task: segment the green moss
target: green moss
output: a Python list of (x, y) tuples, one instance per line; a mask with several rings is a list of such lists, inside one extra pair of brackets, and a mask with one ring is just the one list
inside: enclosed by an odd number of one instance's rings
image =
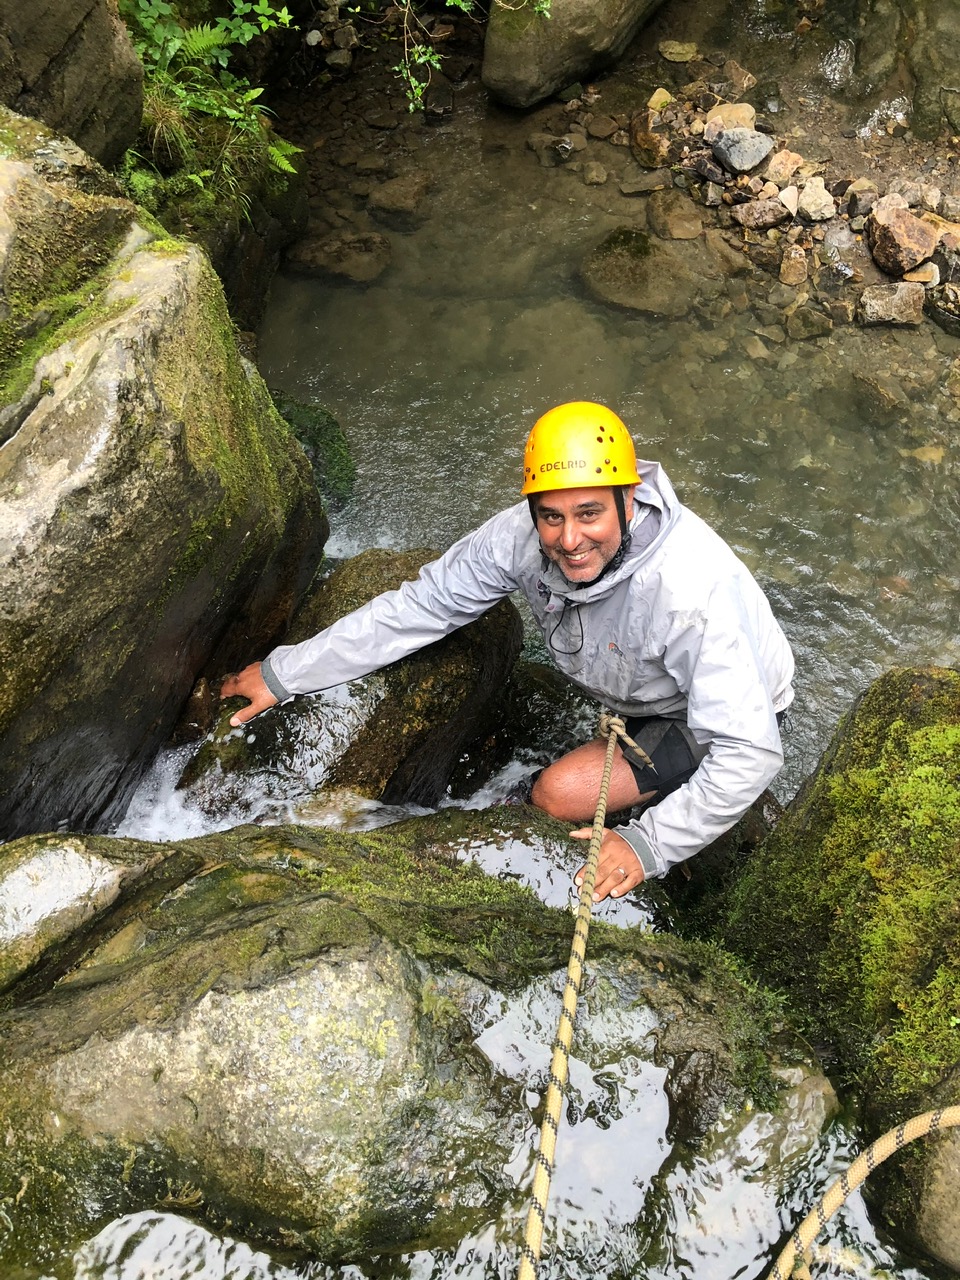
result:
[(280, 414), (304, 449), (312, 465), (319, 490), (324, 498), (340, 505), (349, 498), (355, 485), (356, 465), (351, 455), (346, 438), (337, 420), (326, 409), (298, 400), (276, 391), (271, 391), (271, 396)]
[(611, 232), (601, 243), (595, 251), (597, 256), (616, 254), (626, 254), (635, 259), (645, 259), (649, 257), (652, 251), (651, 241), (648, 233), (629, 227), (620, 227)]
[(734, 889), (724, 933), (730, 943), (802, 1005), (812, 1032), (835, 1043), (847, 1079), (870, 1080), (874, 1097), (907, 1115), (911, 1099), (947, 1083), (960, 1057), (960, 672), (890, 672), (875, 684), (840, 730), (825, 762), (772, 836), (762, 845)]

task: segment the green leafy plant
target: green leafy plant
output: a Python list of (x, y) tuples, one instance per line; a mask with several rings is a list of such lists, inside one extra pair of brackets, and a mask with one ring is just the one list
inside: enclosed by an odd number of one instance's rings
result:
[(280, 187), (295, 170), (294, 159), (299, 149), (275, 133), (260, 99), (262, 90), (226, 69), (231, 52), (263, 32), (291, 25), (287, 7), (277, 8), (268, 0), (233, 0), (231, 13), (211, 23), (186, 26), (169, 0), (120, 0), (120, 10), (131, 31), (145, 70), (143, 125), (137, 151), (128, 152), (121, 172), (130, 196), (158, 215), (166, 215), (186, 231), (220, 211), (236, 217), (249, 216), (250, 190), (259, 186)]

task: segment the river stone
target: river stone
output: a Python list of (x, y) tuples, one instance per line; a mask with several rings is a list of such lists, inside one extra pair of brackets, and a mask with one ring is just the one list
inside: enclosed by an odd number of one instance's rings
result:
[(866, 232), (872, 255), (878, 266), (891, 275), (900, 275), (905, 271), (917, 266), (932, 255), (937, 246), (939, 235), (938, 229), (930, 223), (910, 213), (903, 196), (894, 194), (883, 197), (876, 202), (866, 220)]
[[(401, 660), (350, 684), (349, 691), (297, 700), (269, 710), (248, 732), (230, 729), (231, 705), (224, 710), (218, 726), (183, 771), (179, 786), (192, 788), (194, 802), (211, 814), (237, 810), (243, 803), (263, 803), (263, 793), (280, 808), (314, 791), (346, 788), (358, 795), (392, 804), (436, 805), (444, 794), (453, 771), (470, 744), (493, 729), (504, 686), (522, 645), (522, 628), (517, 610), (504, 600), (469, 625)], [(344, 563), (306, 597), (285, 638), (290, 644), (305, 640), (378, 595), (416, 577), (431, 553), (370, 549)], [(253, 779), (265, 781), (255, 801), (250, 800)], [(330, 734), (332, 724), (345, 726), (340, 734)]]
[(619, 188), (622, 194), (629, 195), (645, 194), (654, 191), (670, 189), (673, 185), (673, 175), (671, 169), (665, 168), (649, 170), (643, 168), (636, 164), (631, 164), (626, 167), (619, 183)]
[(924, 285), (920, 283), (899, 282), (869, 286), (861, 293), (858, 310), (858, 319), (862, 325), (886, 324), (905, 325), (919, 325), (923, 322), (925, 291)]
[(775, 183), (780, 187), (786, 186), (804, 161), (802, 156), (787, 149), (783, 149), (771, 155), (767, 163), (766, 174), (767, 179)]
[(749, 269), (749, 264), (724, 242), (719, 232), (709, 230), (695, 240), (681, 241), (663, 241), (633, 227), (615, 228), (581, 263), (581, 277), (589, 293), (601, 301), (627, 309), (672, 318), (685, 316), (698, 300), (717, 296), (726, 277)]
[[(773, 832), (748, 858), (728, 905), (723, 936), (765, 980), (784, 990), (809, 1016), (811, 1029), (837, 1049), (846, 1078), (859, 1081), (865, 1145), (907, 1118), (941, 1106), (960, 1105), (960, 1032), (956, 1023), (960, 984), (955, 959), (956, 905), (960, 898), (960, 805), (960, 671), (929, 667), (891, 669), (873, 683), (838, 727), (819, 764)], [(960, 1271), (960, 1199), (955, 1192), (960, 1130), (951, 1129), (930, 1140), (911, 1143), (908, 1158), (886, 1160), (869, 1178), (870, 1200), (898, 1241)]]
[(784, 246), (779, 273), (779, 278), (782, 284), (796, 287), (804, 283), (808, 277), (808, 263), (805, 251), (801, 246), (794, 244)]
[(753, 130), (756, 120), (756, 109), (748, 103), (720, 103), (711, 109), (706, 116), (706, 123), (718, 122), (724, 131), (740, 128)]
[(395, 178), (389, 179), (378, 186), (371, 192), (368, 202), (369, 211), (380, 221), (397, 230), (411, 230), (421, 225), (426, 219), (426, 212), (423, 206), (432, 182), (428, 173), (420, 171), (414, 171)]
[(790, 338), (796, 340), (804, 340), (826, 336), (832, 331), (833, 323), (830, 317), (817, 307), (804, 305), (797, 308), (787, 317), (786, 324), (787, 333)]
[(728, 171), (734, 173), (748, 172), (758, 166), (767, 156), (773, 148), (773, 141), (769, 136), (752, 129), (743, 127), (727, 129), (712, 143), (712, 149), (715, 156)]
[(695, 205), (690, 198), (677, 190), (671, 189), (652, 193), (647, 203), (647, 215), (649, 228), (662, 239), (675, 240), (684, 240), (695, 239), (701, 234), (703, 228), (700, 216)]
[(778, 225), (791, 218), (791, 211), (777, 198), (751, 201), (745, 204), (734, 206), (731, 210), (732, 219), (745, 228), (752, 230), (764, 230)]
[(822, 176), (816, 175), (808, 178), (799, 195), (797, 211), (802, 218), (811, 221), (826, 221), (834, 217), (837, 211), (833, 196), (826, 190)]
[(3, 23), (0, 32), (0, 102), (23, 116), (34, 117), (71, 140), (108, 168), (120, 163), (126, 150), (136, 142), (142, 111), (143, 68), (126, 28), (110, 0), (47, 0), (41, 5), (11, 3), (3, 6)]
[[(232, 665), (278, 634), (315, 567), (326, 529), (308, 463), (278, 415), (257, 372), (239, 356), (219, 282), (199, 248), (165, 240), (134, 222), (120, 245), (107, 238), (75, 278), (76, 227), (104, 224), (96, 196), (83, 196), (80, 221), (63, 214), (66, 189), (26, 176), (16, 161), (4, 161), (5, 189), (17, 193), (7, 209), (54, 210), (46, 221), (18, 221), (6, 237), (5, 286), (48, 322), (21, 351), (8, 327), (4, 349), (3, 465), (0, 474), (0, 665), (9, 674), (0, 697), (0, 836), (108, 822), (122, 813), (133, 790), (174, 723), (205, 662)], [(21, 251), (17, 228), (30, 225), (30, 244)], [(119, 207), (107, 200), (108, 224)], [(72, 281), (73, 294), (55, 292)]]
[(851, 219), (858, 217), (864, 218), (869, 214), (879, 197), (879, 192), (876, 185), (871, 179), (863, 178), (858, 178), (847, 188), (842, 198), (844, 204)]
[[(566, 826), (529, 810), (499, 809), (483, 814), (449, 810), (380, 832), (344, 834), (292, 827), (250, 828), (161, 847), (171, 868), (83, 939), (69, 971), (38, 969), (33, 997), (1, 1016), (0, 1110), (1, 1267), (12, 1247), (29, 1258), (56, 1223), (65, 1239), (98, 1229), (119, 1202), (128, 1213), (180, 1200), (200, 1221), (223, 1222), (262, 1244), (302, 1250), (326, 1264), (404, 1247), (445, 1247), (500, 1215), (521, 1193), (538, 1127), (528, 1091), (542, 1091), (572, 933), (569, 910), (545, 907), (512, 875), (496, 881), (472, 862), (480, 850), (548, 851), (572, 872), (583, 852), (570, 847)], [(603, 1130), (624, 1118), (628, 1134), (653, 1112), (654, 1171), (670, 1150), (753, 1122), (746, 1090), (771, 1085), (771, 1005), (737, 981), (721, 956), (698, 945), (595, 921), (590, 932), (590, 983), (581, 1002), (565, 1132), (571, 1156), (577, 1151), (577, 1110), (599, 1114)], [(792, 1127), (792, 1148), (813, 1142), (828, 1108), (811, 1108), (812, 1126)], [(770, 1247), (781, 1230), (771, 1195)], [(135, 841), (116, 861), (143, 858)], [(626, 1215), (627, 1229), (643, 1207), (643, 1195)], [(775, 1038), (788, 1047), (779, 1018)]]
[(492, 5), (487, 19), (481, 75), (484, 85), (497, 99), (511, 106), (526, 107), (613, 64), (622, 54), (647, 18), (658, 8), (662, 0), (552, 0), (549, 16), (537, 14), (532, 5)]
[(285, 261), (290, 268), (306, 274), (343, 280), (351, 283), (366, 284), (378, 279), (391, 263), (391, 243), (380, 233), (339, 231), (320, 236), (312, 236), (299, 241), (287, 251)]
[(629, 133), (631, 152), (636, 162), (644, 168), (659, 171), (670, 155), (671, 143), (669, 135), (659, 127), (660, 118), (658, 113), (646, 109), (634, 113), (630, 121)]
[(681, 42), (667, 39), (659, 42), (658, 51), (665, 60), (674, 63), (688, 63), (699, 57), (699, 52), (696, 43), (688, 42)]

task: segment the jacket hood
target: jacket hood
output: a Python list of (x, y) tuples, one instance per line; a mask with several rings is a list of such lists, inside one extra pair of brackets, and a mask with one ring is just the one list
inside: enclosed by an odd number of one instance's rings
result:
[[(634, 497), (635, 511), (629, 525), (631, 544), (618, 567), (590, 584), (570, 583), (558, 566), (541, 554), (540, 585), (550, 598), (546, 608), (551, 613), (568, 605), (580, 605), (602, 599), (613, 592), (620, 583), (632, 577), (643, 564), (653, 556), (679, 518), (681, 504), (660, 464), (637, 460), (641, 483), (636, 486)], [(653, 537), (646, 536), (645, 526), (655, 512), (659, 513), (659, 526)]]

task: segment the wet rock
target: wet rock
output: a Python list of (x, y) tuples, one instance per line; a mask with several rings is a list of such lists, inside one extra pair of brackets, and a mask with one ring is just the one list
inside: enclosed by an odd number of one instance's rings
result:
[(399, 126), (400, 118), (397, 112), (387, 109), (377, 108), (363, 113), (362, 117), (365, 123), (372, 128), (382, 131), (393, 131)]
[(119, 164), (126, 150), (136, 143), (143, 106), (143, 69), (126, 27), (109, 0), (88, 0), (79, 6), (71, 0), (52, 0), (41, 7), (18, 4), (5, 5), (0, 40), (0, 102), (18, 114), (40, 120), (52, 131), (66, 135), (91, 156), (109, 168)]
[(778, 199), (755, 200), (746, 204), (735, 206), (732, 210), (733, 220), (749, 230), (764, 230), (778, 225), (791, 218), (791, 211)]
[(584, 164), (582, 176), (585, 185), (594, 186), (604, 185), (607, 181), (608, 177), (607, 171), (604, 165), (597, 161), (589, 161)]
[(800, 216), (809, 221), (825, 221), (834, 217), (837, 211), (833, 196), (826, 190), (822, 176), (812, 176), (806, 182), (799, 195), (798, 206), (798, 212)]
[(748, 103), (720, 103), (712, 108), (707, 114), (706, 120), (708, 124), (712, 123), (720, 125), (724, 131), (740, 128), (753, 130), (756, 122), (756, 110)]
[(660, 112), (667, 106), (674, 101), (673, 96), (664, 88), (660, 87), (654, 91), (648, 100), (647, 107), (653, 111)]
[(723, 77), (732, 84), (735, 94), (740, 96), (756, 86), (757, 78), (733, 59), (729, 59), (723, 63), (722, 71)]
[(663, 241), (633, 227), (618, 227), (587, 255), (581, 267), (581, 277), (591, 295), (603, 302), (649, 314), (676, 317), (685, 315), (700, 300), (716, 296), (727, 276), (748, 270), (750, 265), (724, 242), (719, 232), (708, 230), (696, 240)]
[(919, 283), (897, 282), (899, 283), (870, 286), (864, 289), (860, 297), (858, 315), (861, 325), (881, 324), (918, 325), (923, 321), (925, 294), (924, 286)]
[(693, 202), (679, 191), (669, 190), (654, 192), (649, 198), (647, 205), (648, 225), (655, 234), (663, 239), (674, 240), (696, 239), (701, 233), (703, 228), (699, 213)]
[(832, 331), (833, 325), (832, 319), (818, 308), (808, 305), (798, 306), (787, 318), (786, 329), (789, 337), (794, 340), (804, 340), (824, 337)]
[(618, 122), (614, 118), (607, 116), (594, 116), (586, 126), (587, 133), (590, 137), (602, 140), (610, 138), (619, 128)]
[(658, 113), (646, 110), (633, 114), (630, 123), (630, 147), (634, 158), (642, 167), (655, 170), (661, 167), (670, 155), (670, 138), (668, 134), (657, 127), (660, 119)]
[(454, 95), (453, 86), (449, 79), (434, 69), (431, 74), (431, 78), (424, 95), (424, 112), (426, 122), (430, 124), (438, 124), (450, 118), (454, 109)]
[(95, 837), (79, 838), (66, 835), (47, 835), (10, 843), (0, 848), (0, 993), (4, 992), (44, 957), (60, 951), (74, 935), (80, 933), (117, 901), (122, 892), (165, 858), (161, 846), (128, 842), (120, 843)]
[(891, 275), (900, 275), (905, 271), (917, 266), (934, 253), (939, 237), (938, 229), (910, 213), (902, 196), (890, 195), (877, 200), (866, 221), (866, 231), (872, 255), (878, 266)]
[(771, 155), (768, 161), (765, 173), (768, 180), (774, 182), (779, 187), (785, 187), (790, 181), (803, 162), (802, 156), (787, 149), (783, 149)]
[[(758, 848), (739, 879), (724, 936), (767, 981), (784, 989), (807, 1010), (816, 1033), (837, 1047), (847, 1078), (860, 1081), (865, 1144), (910, 1116), (960, 1103), (956, 1040), (957, 975), (952, 959), (960, 874), (954, 854), (960, 840), (960, 808), (945, 808), (939, 800), (945, 786), (955, 793), (960, 767), (956, 747), (960, 725), (960, 671), (932, 668), (894, 668), (874, 682), (839, 726), (819, 765), (772, 834)], [(910, 1160), (888, 1160), (871, 1175), (871, 1201), (900, 1240), (942, 1261), (949, 1269), (960, 1269), (960, 1207), (955, 1182), (960, 1156), (960, 1132), (952, 1129), (931, 1141), (912, 1143)], [(799, 896), (812, 883), (818, 884), (815, 904)], [(855, 1020), (863, 1034), (848, 1036)], [(904, 1215), (899, 1208), (909, 1203), (916, 1209)], [(859, 821), (848, 821), (853, 807)]]
[(566, 162), (569, 157), (570, 151), (566, 146), (563, 136), (543, 131), (539, 131), (528, 135), (526, 142), (527, 148), (535, 153), (542, 167), (552, 168), (557, 167)]
[(773, 141), (767, 136), (750, 128), (732, 128), (723, 132), (712, 145), (713, 154), (730, 173), (746, 173), (757, 167), (767, 156), (773, 148)]
[(779, 273), (780, 281), (784, 284), (795, 287), (804, 283), (808, 277), (808, 263), (806, 254), (802, 247), (795, 245), (786, 245), (783, 251)]
[(682, 42), (667, 39), (659, 42), (658, 51), (665, 60), (674, 63), (688, 63), (700, 56), (696, 43)]
[(625, 195), (647, 194), (653, 191), (668, 189), (673, 187), (673, 175), (671, 170), (665, 168), (650, 170), (645, 169), (637, 165), (628, 165), (619, 183), (619, 190)]
[(722, 186), (726, 180), (727, 174), (720, 165), (714, 160), (711, 152), (704, 150), (696, 154), (689, 166), (693, 173), (711, 183)]
[(859, 178), (850, 184), (847, 188), (843, 198), (843, 203), (851, 219), (860, 217), (864, 218), (869, 214), (879, 197), (879, 192), (876, 185), (872, 180), (865, 178)]
[[(349, 695), (323, 694), (276, 707), (258, 719), (252, 733), (240, 732), (229, 727), (230, 708), (225, 709), (216, 730), (185, 768), (178, 786), (193, 789), (195, 802), (207, 812), (243, 812), (251, 775), (265, 780), (258, 802), (268, 807), (280, 796), (306, 796), (319, 789), (348, 788), (364, 797), (394, 803), (436, 804), (444, 793), (452, 771), (468, 745), (488, 731), (495, 714), (495, 703), (521, 647), (521, 624), (513, 605), (504, 600), (472, 624), (400, 661), (351, 683)], [(399, 553), (374, 549), (348, 560), (312, 591), (298, 611), (286, 639), (293, 644), (310, 637), (377, 595), (416, 577), (429, 555), (425, 551)], [(341, 728), (333, 737), (324, 725), (331, 716)], [(309, 772), (297, 762), (307, 752), (311, 761)]]
[(933, 288), (940, 283), (940, 268), (936, 262), (929, 261), (914, 269), (904, 273), (903, 279), (908, 282), (916, 282)]
[(401, 176), (388, 180), (376, 188), (369, 197), (368, 208), (375, 218), (396, 230), (410, 230), (420, 225), (426, 220), (427, 212), (424, 206), (431, 184), (430, 176), (426, 172), (412, 171)]
[[(572, 928), (568, 910), (547, 908), (517, 881), (516, 867), (543, 859), (564, 879), (577, 865), (564, 826), (524, 809), (467, 814), (454, 810), (396, 825), (388, 832), (342, 834), (294, 827), (254, 828), (179, 843), (166, 874), (120, 911), (101, 919), (55, 987), (49, 972), (44, 996), (0, 1017), (4, 1051), (0, 1072), (0, 1179), (23, 1192), (8, 1210), (16, 1246), (33, 1257), (56, 1217), (59, 1236), (76, 1241), (102, 1225), (120, 1196), (125, 1210), (152, 1208), (161, 1197), (192, 1192), (191, 1217), (223, 1222), (262, 1244), (302, 1250), (330, 1264), (399, 1247), (438, 1248), (503, 1212), (521, 1190), (515, 1181), (538, 1137), (529, 1090), (541, 1090)], [(774, 1038), (768, 1005), (706, 948), (597, 922), (591, 930), (591, 987), (578, 1012), (578, 1050), (568, 1098), (567, 1152), (577, 1160), (580, 1117), (585, 1141), (622, 1120), (634, 1136), (642, 1114), (657, 1113), (654, 1141), (693, 1141), (768, 1119), (747, 1090), (767, 1086), (783, 1064), (757, 1049)], [(786, 1104), (793, 1150), (816, 1141), (825, 1111), (797, 1130), (798, 1095)], [(642, 1089), (610, 1087), (609, 1073), (630, 1075), (648, 1061), (655, 1069)], [(510, 867), (503, 880), (484, 875), (475, 863), (487, 859)], [(775, 1037), (798, 1064), (805, 1063), (779, 1025)], [(794, 1087), (817, 1074), (811, 1063), (792, 1075)]]
[[(5, 837), (36, 829), (81, 828), (118, 817), (208, 661), (226, 667), (278, 635), (315, 568), (327, 529), (308, 463), (276, 412), (260, 376), (238, 353), (220, 284), (199, 248), (165, 240), (131, 220), (134, 207), (87, 194), (71, 214), (66, 183), (45, 184), (26, 162), (4, 161), (8, 219), (2, 270), (8, 298), (16, 296), (23, 312), (8, 314), (3, 353), (19, 362), (6, 367), (6, 402), (0, 413), (4, 466), (0, 484), (0, 597), (0, 666), (10, 674), (0, 706), (0, 832)], [(17, 320), (38, 311), (47, 315), (43, 341), (24, 352)], [(24, 253), (18, 229), (29, 229), (30, 252)]]
[(389, 241), (380, 233), (340, 231), (321, 236), (310, 236), (298, 242), (287, 251), (286, 260), (288, 267), (301, 273), (345, 281), (357, 284), (367, 284), (379, 278), (391, 263), (391, 249)]
[(874, 373), (863, 370), (856, 370), (853, 375), (859, 392), (870, 406), (871, 416), (879, 423), (891, 424), (896, 421), (902, 421), (910, 409), (911, 403), (901, 383), (891, 375)]
[(649, 15), (657, 9), (662, 0), (594, 0), (578, 3), (553, 3), (549, 16), (537, 14), (532, 6), (492, 5), (487, 21), (481, 75), (484, 86), (499, 100), (513, 107), (527, 107), (568, 86), (587, 80), (592, 73), (617, 61)]
[(926, 314), (943, 330), (955, 337), (960, 337), (960, 285), (950, 280), (926, 291), (924, 307)]

